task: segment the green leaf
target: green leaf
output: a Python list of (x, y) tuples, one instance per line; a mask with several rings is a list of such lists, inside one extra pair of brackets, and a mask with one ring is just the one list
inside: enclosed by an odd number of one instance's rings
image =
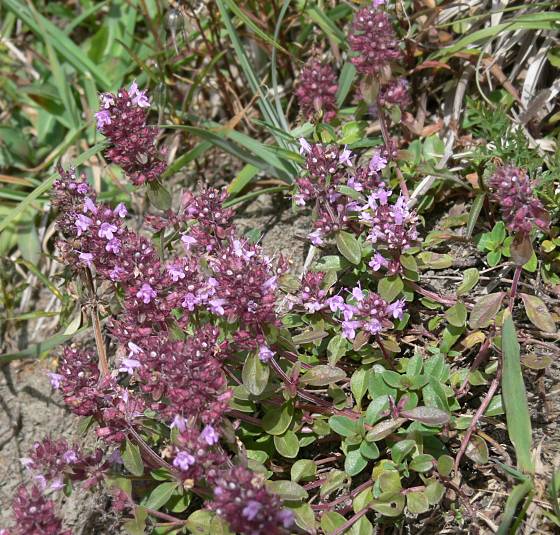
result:
[(378, 292), (381, 297), (386, 301), (391, 302), (400, 294), (404, 287), (404, 284), (402, 280), (398, 275), (393, 275), (395, 276), (385, 277), (380, 280), (378, 284)]
[(470, 315), (469, 324), (472, 329), (478, 329), (488, 327), (495, 318), (501, 306), (503, 300), (505, 296), (505, 292), (499, 292), (483, 296), (477, 300), (472, 309)]
[(437, 465), (437, 470), (442, 476), (447, 477), (451, 474), (454, 465), (454, 461), (452, 457), (448, 455), (443, 455), (438, 458)]
[(391, 448), (391, 458), (396, 464), (400, 464), (405, 458), (414, 448), (416, 444), (415, 440), (409, 439), (397, 441)]
[(296, 434), (293, 431), (289, 430), (283, 435), (275, 435), (273, 439), (276, 449), (283, 457), (290, 458), (295, 458), (299, 451), (299, 442)]
[(383, 515), (389, 517), (397, 517), (401, 515), (404, 509), (405, 503), (405, 497), (400, 494), (395, 494), (384, 500), (374, 500), (371, 505), (372, 508)]
[(361, 262), (362, 253), (360, 244), (354, 235), (346, 231), (339, 231), (336, 235), (336, 243), (339, 251), (350, 263), (357, 265)]
[(300, 380), (302, 384), (306, 384), (312, 386), (327, 386), (342, 380), (346, 379), (346, 373), (341, 368), (324, 365), (318, 365), (307, 370)]
[(292, 481), (284, 480), (277, 480), (275, 481), (267, 481), (268, 490), (273, 493), (278, 495), (283, 501), (297, 501), (307, 499), (308, 495), (307, 491), (300, 485)]
[(554, 320), (543, 301), (536, 296), (523, 293), (519, 293), (524, 304), (525, 310), (530, 321), (538, 328), (542, 331), (552, 333), (556, 332), (556, 325)]
[(316, 475), (317, 469), (317, 465), (312, 460), (306, 459), (300, 459), (293, 464), (291, 468), (291, 477), (292, 481), (298, 482), (304, 479), (312, 479)]
[(304, 503), (296, 507), (290, 508), (294, 514), (295, 520), (296, 525), (302, 529), (306, 533), (316, 533), (316, 523), (314, 511), (309, 503)]
[(329, 418), (329, 425), (332, 430), (338, 434), (342, 436), (347, 437), (357, 434), (360, 430), (358, 425), (356, 421), (342, 415), (334, 415)]
[(480, 277), (480, 274), (477, 268), (469, 268), (464, 271), (463, 276), (463, 280), (457, 289), (457, 295), (462, 296), (468, 294), (470, 290), (474, 288), (479, 281)]
[(200, 509), (192, 513), (188, 518), (185, 524), (186, 527), (192, 535), (231, 535), (231, 533), (223, 520), (212, 512), (204, 509)]
[(49, 40), (51, 44), (59, 54), (63, 57), (78, 71), (83, 74), (89, 73), (96, 81), (104, 92), (112, 90), (112, 84), (103, 72), (84, 54), (82, 49), (78, 46), (54, 24), (40, 14), (36, 10), (31, 11), (27, 6), (18, 0), (4, 0), (4, 6), (11, 11), (27, 25), (37, 36), (41, 40), (45, 41)]
[(326, 511), (321, 517), (321, 528), (325, 533), (325, 535), (330, 535), (346, 522), (346, 518), (339, 513), (332, 511)]
[(123, 463), (125, 467), (132, 475), (140, 477), (144, 474), (144, 466), (140, 452), (139, 447), (131, 442), (127, 438), (125, 445), (125, 449), (122, 455)]
[(143, 505), (149, 509), (158, 510), (167, 503), (177, 488), (178, 483), (174, 482), (164, 482), (156, 487), (150, 494), (147, 500)]
[(251, 394), (258, 396), (264, 391), (267, 385), (269, 377), (269, 367), (260, 360), (258, 353), (254, 351), (249, 354), (243, 366), (242, 375), (243, 384)]
[(511, 441), (514, 446), (517, 458), (517, 464), (520, 470), (527, 473), (534, 473), (534, 468), (531, 453), (532, 432), (525, 386), (523, 380), (520, 362), (520, 347), (517, 339), (516, 332), (511, 315), (508, 314), (503, 324), (502, 339), (503, 366), (502, 383), (502, 395), (505, 408), (508, 434)]
[(340, 335), (336, 335), (330, 339), (327, 348), (327, 355), (328, 361), (331, 366), (335, 366), (338, 360), (343, 357), (346, 353), (348, 349), (348, 343), (346, 339)]
[(434, 468), (434, 459), (431, 455), (427, 454), (420, 454), (413, 458), (409, 465), (410, 469), (417, 472), (426, 472)]
[(359, 449), (357, 449), (347, 453), (345, 460), (344, 467), (347, 474), (353, 477), (361, 472), (367, 466), (368, 462), (361, 454)]
[(369, 520), (366, 516), (362, 516), (358, 521), (353, 524), (348, 532), (348, 535), (373, 535), (374, 531), (373, 526)]
[(395, 419), (390, 419), (382, 421), (374, 426), (374, 428), (368, 432), (366, 436), (366, 440), (370, 442), (375, 442), (383, 439), (392, 433), (400, 427), (406, 422), (406, 418), (397, 418)]
[(240, 193), (251, 181), (260, 171), (259, 168), (251, 164), (246, 164), (243, 168), (238, 174), (230, 183), (227, 189), (229, 194), (234, 196)]
[(368, 377), (367, 378), (368, 371), (364, 368), (360, 368), (355, 371), (351, 378), (350, 384), (352, 393), (353, 393), (357, 406), (360, 407), (361, 403), (363, 397), (367, 391), (367, 387)]
[(379, 449), (375, 442), (362, 441), (360, 445), (360, 452), (362, 456), (368, 459), (376, 459), (379, 457), (380, 453)]
[(466, 324), (467, 314), (467, 310), (464, 304), (459, 302), (450, 308), (445, 312), (445, 316), (448, 322), (452, 325), (456, 327), (461, 327)]
[(431, 481), (426, 487), (425, 493), (427, 498), (430, 505), (436, 505), (440, 502), (443, 497), (445, 493), (445, 488), (443, 484), (438, 481)]
[(451, 267), (453, 264), (453, 257), (448, 254), (443, 254), (432, 252), (426, 252), (419, 253), (418, 257), (422, 263), (422, 267), (427, 267), (433, 269), (445, 269)]
[(125, 522), (123, 526), (127, 533), (131, 535), (144, 535), (146, 526), (146, 522), (148, 514), (145, 508), (139, 506), (134, 508), (134, 519), (129, 521)]
[(32, 217), (28, 217), (18, 223), (18, 246), (24, 259), (32, 264), (36, 264), (39, 262), (41, 255), (41, 246), (36, 227)]
[(166, 211), (170, 209), (172, 201), (170, 193), (167, 190), (161, 183), (159, 180), (155, 180), (148, 183), (148, 190), (147, 188), (148, 197), (154, 206), (162, 211)]
[(415, 492), (411, 492), (406, 494), (406, 501), (407, 507), (409, 512), (413, 514), (421, 514), (426, 512), (429, 508), (429, 504), (428, 499), (425, 493), (426, 492), (419, 491)]
[(388, 395), (381, 395), (374, 398), (369, 405), (366, 411), (365, 419), (367, 424), (372, 425), (376, 423), (389, 408), (389, 400)]
[(270, 435), (280, 435), (284, 434), (292, 422), (294, 411), (293, 403), (286, 403), (280, 408), (273, 408), (266, 413), (262, 421), (263, 430), (267, 432)]
[(497, 36), (523, 29), (526, 30), (555, 30), (560, 19), (560, 14), (552, 12), (541, 11), (529, 14), (521, 15), (512, 20), (500, 24), (496, 24), (470, 33), (450, 46), (441, 48), (431, 57), (436, 58), (445, 58), (465, 49), (473, 43), (482, 42)]
[(276, 48), (284, 53), (289, 55), (289, 52), (265, 32), (261, 30), (261, 28), (239, 7), (235, 1), (231, 0), (224, 0), (228, 6), (235, 14), (240, 19), (258, 36), (264, 41)]
[(39, 358), (44, 353), (55, 347), (57, 347), (77, 335), (85, 332), (91, 329), (91, 326), (85, 326), (78, 330), (72, 334), (65, 335), (64, 333), (58, 333), (47, 339), (42, 342), (32, 345), (25, 349), (14, 353), (7, 353), (0, 355), (0, 365), (14, 360), (32, 358)]

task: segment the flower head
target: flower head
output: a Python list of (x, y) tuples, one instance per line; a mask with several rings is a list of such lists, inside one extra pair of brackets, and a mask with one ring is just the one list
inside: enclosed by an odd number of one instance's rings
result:
[(360, 73), (375, 76), (379, 75), (386, 65), (401, 58), (401, 53), (395, 33), (391, 25), (388, 15), (373, 5), (361, 9), (355, 14), (349, 38), (350, 49), (356, 54), (350, 59)]
[(336, 115), (337, 106), (336, 101), (336, 93), (338, 88), (337, 79), (334, 69), (328, 64), (322, 63), (316, 59), (311, 59), (306, 64), (302, 70), (297, 88), (295, 93), (302, 113), (310, 120), (320, 117), (326, 122), (332, 120)]
[(227, 521), (234, 532), (246, 535), (282, 535), (293, 525), (293, 515), (290, 511), (283, 508), (280, 500), (276, 495), (269, 493), (264, 484), (264, 478), (241, 466), (237, 466), (221, 476), (215, 481), (214, 498), (210, 506), (216, 513)]
[(489, 182), (490, 187), (493, 193), (492, 198), (500, 207), (502, 217), (507, 227), (511, 232), (526, 234), (530, 232), (534, 225), (543, 230), (549, 229), (549, 216), (542, 204), (534, 195), (532, 184), (526, 172), (521, 169), (511, 166), (505, 166), (497, 169)]

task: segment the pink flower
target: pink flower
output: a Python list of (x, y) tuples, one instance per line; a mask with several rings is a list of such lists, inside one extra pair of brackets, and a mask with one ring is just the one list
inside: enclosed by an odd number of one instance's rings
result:
[(111, 253), (118, 254), (121, 250), (121, 241), (116, 238), (112, 238), (114, 239), (109, 240), (105, 247), (108, 252), (113, 252)]
[(260, 346), (259, 351), (259, 358), (261, 362), (265, 363), (271, 360), (275, 354), (275, 352), (273, 351), (267, 346), (263, 344), (263, 345)]
[(175, 415), (175, 416), (171, 424), (170, 423), (170, 428), (177, 428), (179, 432), (184, 432), (186, 429), (186, 421), (183, 416), (179, 415)]
[(173, 462), (173, 466), (180, 469), (184, 471), (188, 470), (190, 466), (194, 465), (196, 461), (195, 457), (187, 452), (183, 451), (179, 451), (176, 456)]
[(119, 372), (124, 372), (128, 374), (133, 374), (135, 369), (140, 368), (141, 364), (138, 360), (134, 359), (127, 358), (123, 358), (121, 362), (121, 364), (119, 368)]
[(193, 237), (186, 234), (182, 234), (181, 240), (184, 245), (185, 250), (188, 252), (192, 246), (196, 244), (197, 240)]
[(300, 77), (295, 93), (301, 110), (308, 120), (312, 120), (319, 116), (326, 122), (331, 121), (336, 115), (337, 106), (336, 101), (336, 94), (338, 87), (336, 74), (332, 66), (322, 63), (315, 59), (311, 59), (306, 64), (301, 72)]
[(221, 316), (225, 314), (225, 310), (223, 307), (224, 304), (226, 304), (226, 299), (217, 298), (209, 301), (209, 310), (213, 313)]
[(382, 267), (386, 268), (387, 267), (389, 263), (388, 262), (380, 253), (376, 252), (373, 257), (368, 264), (372, 269), (373, 271), (377, 271)]
[(113, 239), (114, 235), (114, 234), (117, 230), (117, 226), (113, 224), (105, 222), (103, 223), (102, 223), (98, 232), (98, 236), (105, 239), (109, 240)]
[(355, 54), (351, 59), (359, 73), (366, 75), (376, 76), (391, 62), (399, 60), (402, 56), (397, 38), (386, 13), (378, 10), (376, 5), (363, 8), (356, 12), (352, 24), (351, 32), (348, 39), (351, 49)]
[(200, 438), (206, 442), (210, 446), (214, 445), (214, 444), (218, 443), (219, 439), (219, 435), (211, 425), (206, 425), (201, 433)]
[(88, 267), (91, 267), (93, 260), (93, 254), (89, 253), (81, 252), (79, 254), (79, 260), (83, 263)]
[(378, 172), (385, 168), (387, 164), (387, 160), (386, 158), (382, 156), (376, 151), (373, 155), (370, 161), (369, 165), (369, 169), (374, 172)]
[(148, 283), (144, 283), (140, 289), (135, 295), (145, 303), (143, 304), (150, 304), (151, 300), (155, 298), (157, 294)]
[(122, 202), (117, 205), (113, 211), (114, 214), (121, 218), (125, 218), (127, 216), (128, 212), (128, 211), (124, 203), (123, 204)]
[(93, 223), (92, 219), (82, 214), (78, 214), (75, 221), (75, 225), (77, 229), (77, 236), (79, 237), (80, 236), (89, 229), (89, 226)]
[(98, 130), (103, 130), (103, 127), (111, 124), (111, 117), (109, 111), (105, 109), (104, 109), (94, 114), (97, 120), (97, 126)]

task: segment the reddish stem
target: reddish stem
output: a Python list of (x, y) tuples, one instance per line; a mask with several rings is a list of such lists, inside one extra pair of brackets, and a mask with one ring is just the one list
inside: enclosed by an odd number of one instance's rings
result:
[(498, 388), (502, 372), (500, 364), (499, 364), (497, 372), (484, 399), (475, 414), (462, 440), (460, 448), (455, 460), (454, 467), (455, 473), (458, 473), (459, 466), (461, 459), (467, 448), (470, 439), (475, 429), (478, 422), (484, 413)]
[(354, 524), (371, 509), (369, 507), (365, 507), (365, 508), (361, 510), (353, 516), (338, 528), (331, 533), (331, 535), (340, 535), (350, 528)]

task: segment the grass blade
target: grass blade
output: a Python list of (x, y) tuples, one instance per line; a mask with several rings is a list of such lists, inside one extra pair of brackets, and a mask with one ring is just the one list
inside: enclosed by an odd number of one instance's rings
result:
[(69, 340), (78, 334), (82, 333), (92, 328), (91, 326), (84, 326), (76, 331), (72, 334), (65, 335), (62, 331), (43, 341), (30, 346), (24, 350), (12, 353), (7, 353), (0, 355), (0, 365), (3, 365), (14, 360), (23, 359), (31, 359), (38, 358), (45, 352), (60, 345)]
[(343, 104), (351, 88), (355, 78), (356, 74), (356, 69), (354, 65), (350, 62), (346, 62), (343, 66), (339, 79), (338, 84), (338, 88), (337, 92), (336, 97), (337, 106), (340, 108)]
[(520, 346), (517, 340), (516, 332), (512, 317), (509, 313), (503, 324), (502, 337), (503, 370), (502, 383), (502, 394), (506, 415), (508, 434), (516, 453), (518, 468), (525, 473), (534, 473), (534, 467), (531, 452), (532, 432), (526, 392), (520, 364)]
[(112, 84), (108, 77), (100, 70), (76, 44), (71, 41), (67, 35), (47, 19), (39, 14), (36, 15), (42, 26), (39, 26), (33, 15), (27, 7), (17, 0), (4, 0), (2, 4), (19, 18), (36, 34), (39, 39), (44, 40), (48, 37), (52, 40), (52, 45), (59, 54), (63, 57), (78, 71), (83, 74), (90, 72), (92, 76), (103, 91), (110, 91), (112, 88)]
[(483, 206), (486, 194), (484, 193), (478, 194), (473, 203), (469, 214), (466, 231), (466, 238), (470, 239), (472, 235), (477, 221)]
[(505, 505), (503, 516), (502, 515), (500, 526), (497, 532), (497, 535), (508, 535), (510, 532), (510, 527), (515, 518), (517, 508), (519, 504), (533, 489), (533, 482), (528, 478), (527, 480), (515, 486), (510, 493)]

